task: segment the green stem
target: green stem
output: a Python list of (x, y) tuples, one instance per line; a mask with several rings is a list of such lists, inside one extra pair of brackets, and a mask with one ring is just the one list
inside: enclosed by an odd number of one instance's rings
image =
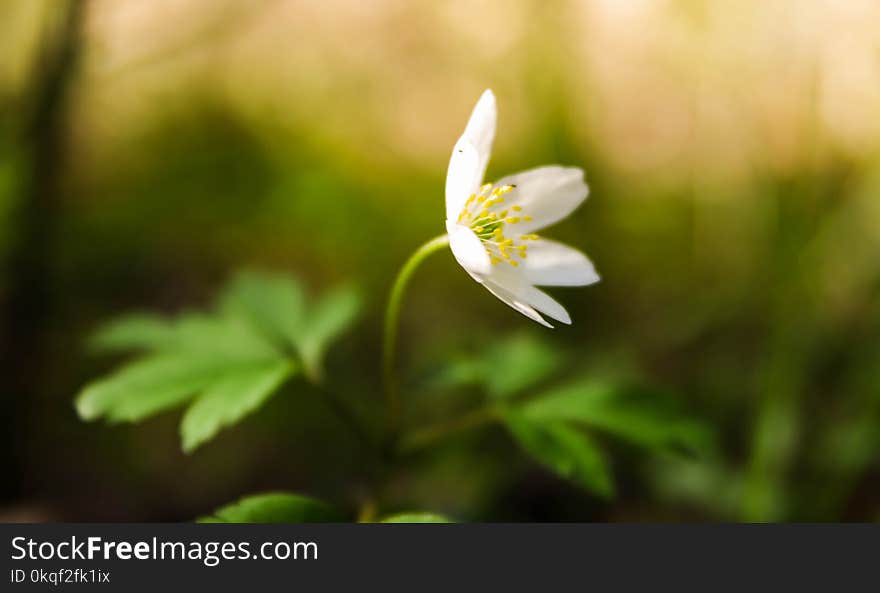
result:
[(401, 443), (400, 450), (405, 453), (409, 453), (432, 444), (452, 434), (484, 425), (499, 419), (500, 415), (499, 409), (495, 407), (487, 407), (475, 410), (448, 422), (442, 423), (414, 432)]
[(431, 254), (448, 246), (449, 242), (448, 236), (444, 234), (425, 243), (414, 252), (403, 266), (397, 276), (391, 291), (387, 306), (384, 327), (383, 354), (383, 374), (387, 411), (388, 434), (391, 440), (395, 438), (399, 427), (400, 405), (397, 381), (395, 373), (395, 354), (398, 324), (401, 305), (409, 279), (421, 263)]

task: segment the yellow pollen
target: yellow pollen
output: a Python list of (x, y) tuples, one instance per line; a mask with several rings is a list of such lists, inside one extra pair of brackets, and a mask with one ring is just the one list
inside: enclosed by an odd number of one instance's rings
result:
[(478, 235), (488, 254), (492, 265), (506, 262), (517, 268), (520, 262), (516, 259), (524, 260), (527, 258), (528, 246), (517, 242), (523, 242), (537, 240), (539, 236), (533, 233), (519, 235), (517, 239), (504, 237), (504, 225), (532, 221), (533, 217), (521, 215), (507, 216), (511, 213), (522, 213), (523, 207), (519, 205), (513, 205), (506, 209), (497, 212), (493, 211), (495, 206), (504, 202), (503, 195), (513, 190), (515, 185), (494, 186), (485, 183), (478, 192), (469, 196), (458, 218), (459, 223), (468, 225), (474, 233)]

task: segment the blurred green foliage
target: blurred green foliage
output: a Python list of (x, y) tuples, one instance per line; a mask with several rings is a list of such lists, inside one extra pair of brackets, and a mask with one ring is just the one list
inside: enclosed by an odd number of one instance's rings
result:
[[(490, 85), (499, 97), (500, 124), (489, 178), (551, 162), (585, 167), (592, 194), (584, 207), (550, 233), (590, 254), (604, 280), (594, 288), (553, 292), (571, 313), (575, 325), (545, 334), (487, 296), (446, 255), (426, 264), (411, 287), (400, 334), (407, 425), (417, 436), (488, 406), (508, 407), (529, 456), (518, 453), (505, 424), (492, 421), (412, 453), (383, 491), (388, 509), (430, 509), (461, 520), (876, 520), (880, 513), (880, 397), (878, 393), (880, 182), (876, 120), (876, 22), (872, 6), (860, 3), (644, 3), (617, 11), (617, 3), (484, 2), (465, 20), (451, 4), (374, 5), (371, 13), (317, 7), (304, 13), (281, 6), (194, 2), (182, 13), (125, 11), (129, 3), (89, 3), (79, 39), (80, 59), (59, 79), (53, 47), (61, 36), (56, 3), (15, 0), (0, 6), (0, 242), (4, 386), (0, 457), (10, 476), (0, 491), (3, 518), (91, 520), (186, 520), (251, 491), (310, 492), (346, 510), (361, 505), (378, 471), (347, 423), (336, 417), (322, 389), (338, 392), (373, 435), (381, 399), (378, 376), (381, 304), (396, 269), (414, 247), (442, 231), (444, 163), (477, 94)], [(324, 313), (276, 278), (252, 293), (247, 281), (235, 288), (237, 307), (217, 301), (201, 313), (181, 313), (215, 295), (233, 270), (261, 266), (319, 287), (354, 282), (365, 294), (361, 324), (334, 340), (356, 306), (344, 295)], [(81, 422), (70, 405), (71, 395), (98, 376), (112, 377), (91, 412), (118, 419), (139, 417), (173, 404), (193, 409), (226, 371), (242, 381), (195, 409), (188, 456), (179, 450), (179, 417), (157, 413), (134, 427)], [(95, 328), (128, 311), (158, 311), (106, 330), (96, 342), (114, 353), (139, 335), (133, 359), (86, 356), (83, 346)], [(210, 376), (194, 353), (232, 345), (231, 363)], [(132, 408), (123, 379), (152, 394)], [(171, 344), (193, 329), (206, 348)], [(37, 187), (54, 196), (24, 216)], [(315, 323), (307, 340), (291, 322)], [(175, 372), (174, 386), (151, 382)], [(52, 94), (62, 77), (69, 92)], [(254, 376), (242, 375), (255, 354)], [(478, 22), (497, 23), (488, 36)], [(250, 414), (232, 430), (219, 429)]]
[(245, 271), (235, 277), (221, 294), (212, 314), (184, 313), (169, 321), (157, 316), (138, 315), (125, 317), (110, 323), (97, 332), (92, 341), (99, 350), (122, 351), (141, 350), (146, 354), (107, 377), (86, 385), (75, 402), (79, 414), (85, 421), (105, 417), (111, 421), (136, 422), (192, 401), (181, 421), (180, 432), (184, 451), (190, 452), (215, 436), (221, 428), (236, 423), (262, 405), (282, 383), (302, 370), (315, 382), (322, 376), (322, 357), (329, 343), (353, 321), (359, 306), (358, 296), (350, 289), (339, 289), (308, 305), (302, 287), (292, 279)]
[(239, 501), (216, 510), (213, 515), (198, 519), (203, 523), (284, 523), (329, 522), (338, 521), (340, 517), (338, 513), (322, 502), (305, 496), (281, 493), (266, 493), (245, 498)]

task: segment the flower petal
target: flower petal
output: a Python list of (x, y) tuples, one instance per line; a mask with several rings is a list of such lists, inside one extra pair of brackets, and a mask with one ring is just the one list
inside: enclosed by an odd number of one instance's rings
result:
[(526, 287), (522, 294), (523, 300), (536, 309), (554, 319), (568, 325), (571, 325), (571, 319), (565, 308), (548, 294), (533, 286)]
[[(547, 294), (531, 285), (525, 275), (522, 266), (514, 268), (503, 263), (492, 267), (491, 275), (483, 282), (494, 294), (518, 310), (534, 319), (532, 315), (524, 311), (521, 307), (528, 309), (535, 309), (565, 324), (571, 324), (570, 317), (564, 307)], [(501, 297), (499, 293), (507, 297), (507, 299)]]
[(452, 251), (455, 258), (461, 266), (479, 281), (480, 277), (488, 275), (491, 270), (490, 258), (482, 243), (473, 231), (467, 227), (447, 221), (446, 225)]
[(526, 303), (522, 301), (503, 287), (494, 282), (487, 280), (483, 284), (489, 291), (503, 302), (519, 312), (546, 327), (551, 328), (554, 327), (546, 321), (537, 311)]
[(585, 255), (579, 251), (564, 244), (542, 238), (536, 241), (528, 243), (527, 259), (521, 262), (524, 276), (530, 284), (542, 286), (584, 286), (598, 282), (600, 278), (593, 265)]
[(497, 116), (495, 97), (491, 90), (485, 90), (474, 108), (464, 132), (453, 149), (447, 173), (446, 192), (446, 215), (448, 220), (456, 221), (467, 198), (476, 191), (482, 182), (490, 156), (496, 128)]
[(514, 228), (516, 233), (529, 233), (555, 223), (566, 217), (580, 205), (588, 195), (588, 188), (584, 180), (584, 173), (580, 168), (552, 165), (529, 170), (500, 179), (495, 185), (511, 185), (516, 187), (505, 196), (504, 208), (516, 206), (521, 208), (522, 219), (527, 216), (532, 218), (520, 220)]
[(446, 219), (453, 222), (457, 221), (459, 215), (462, 210), (467, 199), (470, 195), (476, 193), (482, 181), (482, 175), (480, 168), (479, 154), (474, 146), (466, 142), (459, 142), (454, 149), (450, 161), (447, 173), (446, 186)]
[(480, 172), (481, 182), (489, 161), (497, 123), (497, 110), (495, 97), (491, 90), (487, 89), (483, 92), (472, 113), (461, 139), (474, 146), (478, 153), (480, 161)]

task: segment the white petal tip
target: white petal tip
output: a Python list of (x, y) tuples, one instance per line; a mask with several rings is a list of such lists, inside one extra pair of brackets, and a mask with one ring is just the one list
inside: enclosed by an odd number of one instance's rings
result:
[(598, 274), (594, 274), (590, 275), (586, 275), (581, 281), (580, 286), (587, 286), (595, 284), (601, 282), (601, 278)]

